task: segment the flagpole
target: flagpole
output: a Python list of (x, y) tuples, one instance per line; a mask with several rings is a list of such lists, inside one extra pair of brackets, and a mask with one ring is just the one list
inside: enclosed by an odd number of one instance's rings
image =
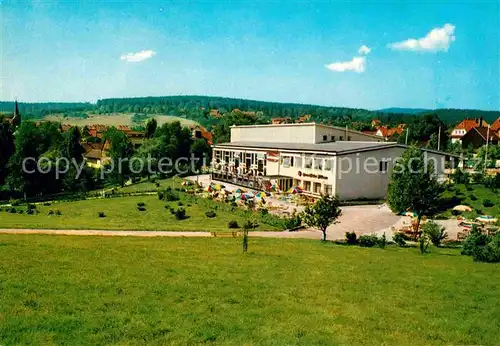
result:
[(488, 125), (487, 133), (486, 144), (485, 161), (485, 171), (487, 168), (487, 160), (488, 150), (489, 138), (489, 134), (490, 126)]

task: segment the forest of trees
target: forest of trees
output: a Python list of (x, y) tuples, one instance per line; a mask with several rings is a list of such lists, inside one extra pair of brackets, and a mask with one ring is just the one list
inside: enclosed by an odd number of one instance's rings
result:
[[(303, 115), (311, 114), (310, 121), (322, 122), (340, 126), (350, 125), (359, 123), (362, 130), (371, 119), (376, 118), (388, 125), (396, 125), (400, 123), (408, 123), (430, 113), (438, 115), (445, 125), (449, 127), (466, 118), (483, 118), (490, 122), (500, 117), (500, 111), (494, 111), (446, 109), (414, 111), (405, 113), (402, 109), (395, 108), (382, 111), (374, 111), (363, 109), (322, 106), (305, 104), (269, 102), (231, 98), (203, 96), (166, 96), (156, 97), (113, 98), (98, 100), (96, 104), (86, 103), (19, 103), (20, 111), (26, 118), (40, 118), (51, 113), (64, 113), (70, 116), (84, 116), (82, 112), (93, 112), (101, 114), (120, 113), (132, 113), (157, 114), (177, 116), (196, 121), (209, 128), (221, 121), (209, 113), (214, 108), (222, 114), (230, 113), (234, 108), (246, 112), (254, 112), (259, 121), (269, 122), (272, 118), (283, 117), (289, 117), (294, 120)], [(14, 102), (0, 102), (0, 112), (13, 112)]]

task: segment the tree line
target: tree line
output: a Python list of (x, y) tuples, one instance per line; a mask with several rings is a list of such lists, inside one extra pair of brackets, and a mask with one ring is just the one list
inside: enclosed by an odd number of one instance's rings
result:
[[(102, 179), (101, 171), (86, 165), (84, 161), (84, 150), (81, 129), (75, 126), (62, 133), (60, 124), (55, 122), (44, 122), (37, 124), (31, 121), (24, 121), (16, 129), (0, 115), (0, 199), (29, 197), (64, 192), (73, 193), (90, 191), (108, 185), (123, 185), (128, 179), (137, 179), (152, 173), (145, 170), (138, 173), (125, 161), (120, 168), (116, 166)], [(211, 149), (204, 139), (193, 139), (190, 129), (181, 126), (179, 122), (167, 123), (159, 127), (154, 119), (146, 124), (145, 137), (140, 147), (135, 149), (126, 134), (113, 127), (107, 130), (102, 140), (109, 141), (110, 145), (107, 154), (114, 162), (134, 158), (158, 161), (163, 157), (168, 157), (174, 161), (181, 157), (188, 157), (192, 154), (199, 159), (210, 155)], [(66, 167), (56, 166), (57, 162), (67, 162), (63, 158), (72, 163)], [(203, 161), (199, 160), (196, 169), (201, 166)]]

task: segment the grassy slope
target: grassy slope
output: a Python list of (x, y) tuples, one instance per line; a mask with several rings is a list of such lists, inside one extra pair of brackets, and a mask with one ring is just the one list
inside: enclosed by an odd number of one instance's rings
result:
[[(71, 125), (82, 126), (95, 124), (99, 124), (111, 126), (119, 126), (117, 125), (131, 126), (138, 125), (132, 122), (132, 118), (133, 114), (127, 113), (119, 113), (112, 115), (92, 115), (86, 119), (69, 117), (65, 118), (60, 116), (51, 115), (44, 118), (44, 120), (56, 121)], [(170, 122), (176, 121), (180, 121), (183, 126), (188, 126), (197, 124), (195, 121), (174, 116), (158, 115), (150, 115), (156, 119), (159, 125)]]
[[(456, 195), (460, 201), (458, 204), (464, 204), (470, 206), (475, 210), (479, 210), (484, 214), (498, 217), (500, 220), (500, 194), (497, 190), (495, 193), (492, 189), (486, 188), (482, 185), (472, 185), (470, 191), (467, 190), (465, 185), (461, 184), (454, 185), (453, 191), (447, 191), (442, 195), (446, 198), (451, 198)], [(464, 213), (464, 216), (474, 218), (481, 214), (475, 211), (470, 213)], [(484, 207), (483, 202), (486, 198), (495, 204), (491, 207)], [(451, 209), (443, 213), (444, 216), (448, 217), (452, 216)], [(471, 199), (471, 196), (475, 196), (476, 200)]]
[[(203, 203), (194, 203), (183, 200), (183, 205), (189, 218), (179, 221), (163, 206), (170, 204), (174, 209), (178, 208), (178, 202), (161, 202), (155, 194), (151, 196), (139, 196), (89, 200), (55, 203), (49, 206), (37, 205), (39, 215), (13, 214), (4, 211), (0, 213), (0, 228), (88, 229), (117, 230), (154, 230), (177, 231), (228, 231), (227, 225), (230, 220), (236, 220), (241, 227), (248, 220), (240, 214), (231, 213), (227, 211), (215, 210), (218, 215), (214, 218), (207, 218), (204, 213), (210, 209)], [(269, 225), (261, 223), (255, 230), (279, 230)], [(135, 205), (139, 202), (145, 202), (147, 211), (139, 211)], [(48, 210), (61, 210), (62, 216), (48, 215)], [(103, 218), (98, 217), (98, 212), (104, 212), (107, 217)], [(254, 212), (255, 217), (259, 220), (261, 215)]]
[(454, 250), (438, 249), (424, 256), (419, 255), (416, 249), (389, 248), (385, 249), (348, 247), (303, 240), (250, 239), (249, 254), (241, 255), (239, 241), (235, 239), (151, 239), (0, 235), (0, 339), (3, 344), (64, 344), (195, 344), (207, 342), (230, 345), (247, 344), (257, 345), (330, 344), (478, 344), (493, 345), (500, 340), (500, 311), (498, 307), (498, 287), (500, 283), (500, 265), (476, 263)]

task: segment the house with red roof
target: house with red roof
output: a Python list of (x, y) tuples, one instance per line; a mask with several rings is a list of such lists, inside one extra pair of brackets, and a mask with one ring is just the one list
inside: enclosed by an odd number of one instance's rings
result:
[(460, 141), (462, 145), (462, 148), (471, 148), (476, 149), (487, 144), (491, 145), (498, 145), (500, 142), (500, 137), (497, 132), (495, 132), (492, 128), (488, 126), (488, 127), (483, 126), (481, 127), (475, 127), (469, 130), (465, 135), (461, 137)]
[(404, 127), (403, 126), (399, 126), (396, 128), (390, 128), (386, 126), (380, 126), (377, 130), (375, 134), (378, 136), (382, 137), (387, 141), (394, 140), (403, 133), (404, 129)]
[(488, 124), (481, 118), (479, 119), (465, 119), (461, 122), (452, 130), (451, 135), (451, 139), (452, 143), (461, 142), (462, 142), (462, 138), (471, 130), (474, 128), (479, 127), (488, 126)]

